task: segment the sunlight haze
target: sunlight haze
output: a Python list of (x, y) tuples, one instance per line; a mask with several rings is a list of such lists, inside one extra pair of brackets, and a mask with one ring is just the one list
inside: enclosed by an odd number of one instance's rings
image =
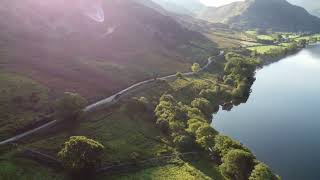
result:
[(224, 5), (237, 1), (244, 1), (242, 0), (200, 0), (201, 2), (208, 6), (217, 6), (215, 7)]

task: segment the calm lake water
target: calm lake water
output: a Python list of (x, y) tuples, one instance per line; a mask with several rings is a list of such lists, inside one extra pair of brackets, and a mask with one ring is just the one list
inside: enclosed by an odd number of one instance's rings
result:
[(240, 141), (247, 146), (254, 152), (258, 159), (268, 164), (274, 171), (282, 176), (284, 180), (320, 180), (320, 45), (308, 48), (293, 56), (288, 57), (276, 63), (270, 65), (257, 72), (256, 77), (257, 79), (252, 88), (252, 93), (247, 103), (234, 107), (231, 112), (221, 111), (214, 117), (213, 126), (223, 134), (230, 136)]

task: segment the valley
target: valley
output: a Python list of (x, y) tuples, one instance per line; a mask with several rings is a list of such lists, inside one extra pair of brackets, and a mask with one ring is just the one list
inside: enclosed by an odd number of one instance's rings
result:
[[(49, 180), (90, 179), (114, 179), (127, 180), (131, 179), (188, 180), (209, 179), (220, 180), (268, 180), (293, 179), (288, 170), (262, 152), (260, 147), (268, 146), (258, 132), (253, 142), (235, 132), (249, 130), (237, 123), (249, 124), (239, 117), (244, 116), (238, 110), (250, 107), (246, 115), (251, 114), (251, 99), (256, 97), (256, 88), (260, 83), (260, 73), (308, 51), (310, 46), (316, 47), (320, 39), (320, 20), (301, 7), (295, 6), (284, 0), (248, 0), (217, 7), (207, 7), (196, 0), (180, 1), (152, 0), (95, 0), (91, 2), (84, 0), (79, 3), (49, 0), (44, 2), (29, 0), (22, 2), (15, 0), (5, 0), (0, 8), (0, 150), (0, 179), (8, 180), (43, 179)], [(299, 177), (315, 178), (315, 172), (301, 171)], [(263, 123), (256, 117), (250, 119), (250, 124)], [(253, 132), (261, 127), (257, 127), (249, 129)], [(240, 130), (232, 127), (239, 126)]]

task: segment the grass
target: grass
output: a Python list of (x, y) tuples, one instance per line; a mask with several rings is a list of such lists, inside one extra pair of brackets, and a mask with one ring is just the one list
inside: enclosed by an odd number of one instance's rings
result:
[(175, 180), (209, 180), (213, 179), (197, 169), (195, 167), (188, 163), (181, 163), (181, 165), (168, 165), (160, 167), (149, 168), (138, 172), (133, 174), (128, 175), (118, 176), (110, 178), (112, 180), (142, 180), (166, 180), (170, 179)]
[[(138, 153), (139, 157), (137, 158), (145, 159), (166, 153), (172, 153), (173, 149), (169, 147), (165, 144), (157, 141), (162, 135), (158, 128), (156, 128), (153, 119), (149, 119), (150, 116), (144, 113), (129, 114), (123, 105), (118, 108), (110, 115), (104, 109), (91, 115), (78, 124), (73, 123), (71, 127), (60, 128), (60, 130), (53, 133), (46, 132), (37, 136), (20, 143), (18, 148), (11, 151), (13, 155), (8, 158), (0, 157), (4, 161), (0, 161), (0, 179), (2, 179), (12, 174), (13, 171), (21, 172), (22, 177), (30, 177), (32, 180), (42, 176), (49, 180), (56, 179), (56, 174), (63, 174), (63, 172), (50, 173), (54, 170), (48, 167), (44, 167), (30, 160), (20, 158), (16, 162), (17, 152), (25, 147), (49, 154), (55, 156), (59, 151), (64, 143), (70, 136), (81, 135), (94, 139), (100, 142), (106, 147), (105, 150), (103, 160), (104, 163), (119, 162), (127, 162), (131, 160), (130, 156), (133, 152)], [(12, 178), (15, 180), (21, 180), (18, 178)]]
[[(133, 152), (137, 153), (139, 159), (146, 159), (158, 156), (164, 154), (171, 154), (177, 150), (167, 144), (169, 140), (156, 126), (152, 111), (154, 107), (149, 111), (136, 110), (135, 107), (130, 107), (128, 102), (125, 97), (124, 100), (110, 109), (102, 109), (89, 114), (77, 123), (69, 123), (61, 124), (56, 128), (49, 129), (45, 132), (39, 133), (20, 142), (18, 147), (11, 150), (11, 153), (4, 154), (0, 156), (0, 179), (9, 178), (20, 180), (37, 178), (42, 177), (49, 180), (60, 179), (66, 179), (63, 172), (59, 171), (55, 171), (49, 167), (44, 166), (32, 161), (18, 156), (19, 150), (26, 147), (55, 156), (59, 151), (64, 143), (71, 136), (79, 135), (88, 137), (96, 140), (100, 142), (106, 147), (103, 159), (103, 163), (126, 162), (131, 161), (130, 156)], [(146, 179), (150, 178), (169, 179), (210, 179), (221, 176), (214, 163), (208, 166), (201, 162), (187, 162), (180, 160), (180, 164), (170, 164), (159, 167), (145, 169), (140, 172), (116, 177), (120, 179)], [(130, 97), (147, 97), (152, 104), (157, 104), (160, 96), (166, 92), (178, 95), (180, 100), (186, 99), (186, 103), (190, 103), (191, 98), (187, 96), (189, 89), (201, 89), (209, 86), (216, 81), (216, 77), (209, 74), (202, 74), (200, 75), (184, 79), (178, 79), (173, 82), (162, 82), (151, 84), (144, 88), (143, 91), (137, 91), (131, 94)], [(42, 90), (42, 99), (48, 99), (47, 95), (48, 90), (44, 87), (29, 79), (25, 79), (8, 74), (3, 79), (23, 86), (17, 94), (21, 94), (25, 93)], [(6, 85), (7, 88), (12, 86)], [(22, 178), (15, 178), (19, 176)]]
[(170, 148), (163, 144), (155, 141), (149, 138), (156, 138), (161, 136), (161, 132), (156, 128), (153, 119), (149, 119), (148, 115), (144, 113), (137, 113), (133, 112), (130, 115), (125, 109), (125, 104), (115, 111), (110, 115), (105, 115), (109, 113), (102, 111), (93, 115), (76, 126), (51, 137), (45, 138), (27, 146), (37, 149), (41, 149), (47, 151), (55, 150), (54, 154), (59, 150), (61, 146), (70, 136), (79, 135), (83, 135), (96, 140), (102, 143), (106, 147), (104, 161), (108, 162), (127, 161), (131, 153), (135, 152), (141, 155), (141, 158), (145, 158), (152, 157), (166, 150), (170, 151)]
[(247, 33), (247, 34), (255, 36), (257, 35), (257, 31), (255, 30), (249, 30), (245, 32)]
[(0, 71), (0, 130), (0, 140), (9, 136), (13, 134), (17, 129), (21, 128), (30, 123), (34, 121), (38, 116), (43, 114), (47, 110), (48, 106), (48, 94), (49, 90), (44, 86), (28, 78), (17, 75), (12, 73), (8, 73)]
[(268, 52), (273, 49), (283, 48), (284, 47), (273, 45), (264, 45), (266, 46), (261, 46), (249, 47), (248, 49), (253, 51), (257, 51), (259, 54), (263, 54)]
[(53, 170), (51, 170), (47, 168), (42, 165), (30, 160), (28, 160), (21, 158), (15, 157), (12, 153), (8, 153), (0, 156), (1, 160), (0, 161), (0, 179), (3, 180), (38, 180), (42, 179), (49, 180), (67, 180), (67, 178), (62, 174)]
[[(106, 147), (103, 159), (103, 163), (118, 162), (126, 162), (130, 161), (130, 155), (134, 152), (139, 154), (139, 158), (144, 159), (175, 152), (175, 149), (159, 141), (168, 141), (156, 126), (151, 112), (137, 113), (141, 111), (130, 108), (126, 100), (110, 110), (102, 109), (85, 117), (80, 123), (73, 123), (71, 127), (63, 123), (58, 131), (50, 132), (45, 132), (19, 143), (19, 149), (26, 147), (50, 154), (55, 156), (60, 149), (62, 145), (70, 136), (81, 135), (94, 139), (102, 143)], [(216, 165), (212, 162), (208, 162), (203, 158), (198, 161), (182, 161), (178, 164), (170, 164), (159, 167), (148, 168), (136, 173), (113, 177), (113, 179), (180, 179), (213, 179), (221, 177)], [(184, 79), (178, 79), (173, 82), (164, 82), (151, 85), (144, 91), (138, 91), (130, 96), (142, 97), (141, 96), (147, 97), (152, 102), (157, 103), (160, 96), (166, 92), (175, 94), (179, 100), (185, 99), (187, 104), (191, 100), (190, 96), (186, 96), (189, 90), (194, 88), (199, 89), (209, 86), (215, 83), (216, 77), (208, 73)], [(12, 150), (12, 155), (8, 158), (4, 158), (3, 164), (0, 163), (0, 169), (2, 166), (2, 173), (0, 179), (7, 176), (11, 175), (13, 171), (22, 172), (25, 177), (34, 177), (43, 176), (50, 180), (56, 179), (61, 176), (61, 179), (66, 178), (61, 175), (64, 172), (59, 172), (53, 173), (53, 170), (48, 167), (43, 167), (32, 161), (21, 158), (16, 158), (15, 154), (19, 150)], [(32, 171), (34, 169), (37, 173)]]
[(268, 35), (258, 35), (257, 38), (263, 40), (269, 40), (273, 41), (274, 39), (272, 36)]

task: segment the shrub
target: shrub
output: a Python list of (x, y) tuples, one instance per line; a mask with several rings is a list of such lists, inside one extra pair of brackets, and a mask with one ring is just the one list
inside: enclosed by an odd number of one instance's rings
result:
[(199, 64), (198, 63), (194, 63), (191, 68), (192, 72), (197, 73), (201, 70), (201, 68)]
[(254, 156), (250, 153), (242, 150), (236, 149), (237, 150), (232, 150), (227, 153), (223, 158), (223, 162), (219, 167), (223, 176), (227, 179), (230, 180), (247, 180), (249, 177), (254, 165)]
[(58, 156), (61, 160), (66, 168), (68, 168), (72, 173), (81, 174), (89, 173), (93, 171), (96, 167), (100, 165), (104, 149), (104, 146), (98, 142), (91, 139), (89, 139), (83, 136), (73, 136), (66, 142), (65, 142), (64, 146), (58, 154)]
[(77, 120), (81, 113), (82, 113), (82, 109), (84, 108), (87, 103), (86, 99), (81, 96), (78, 94), (74, 93), (66, 92), (62, 97), (55, 102), (55, 107), (56, 109), (55, 114), (57, 117), (58, 118), (64, 120)]
[(211, 117), (213, 112), (214, 112), (214, 106), (212, 105), (211, 104), (207, 99), (203, 98), (198, 98), (194, 99), (191, 103), (192, 107), (200, 109), (203, 114), (207, 117)]
[(249, 180), (279, 180), (281, 179), (274, 174), (273, 173), (268, 166), (263, 163), (258, 163), (254, 168), (254, 170), (252, 172), (250, 178), (249, 176)]
[(183, 152), (185, 152), (192, 149), (192, 148), (194, 144), (194, 139), (189, 135), (175, 135), (173, 141), (174, 145), (178, 148), (177, 149)]
[(204, 123), (196, 130), (195, 134), (196, 138), (196, 141), (203, 149), (208, 150), (211, 152), (213, 151), (215, 142), (215, 136), (218, 135), (218, 132), (208, 124), (206, 123)]
[(215, 138), (215, 144), (214, 148), (215, 152), (219, 154), (221, 158), (222, 157), (224, 156), (230, 151), (236, 149), (240, 149), (250, 153), (250, 150), (243, 146), (240, 142), (233, 140), (230, 138), (226, 136), (221, 135), (217, 135)]

